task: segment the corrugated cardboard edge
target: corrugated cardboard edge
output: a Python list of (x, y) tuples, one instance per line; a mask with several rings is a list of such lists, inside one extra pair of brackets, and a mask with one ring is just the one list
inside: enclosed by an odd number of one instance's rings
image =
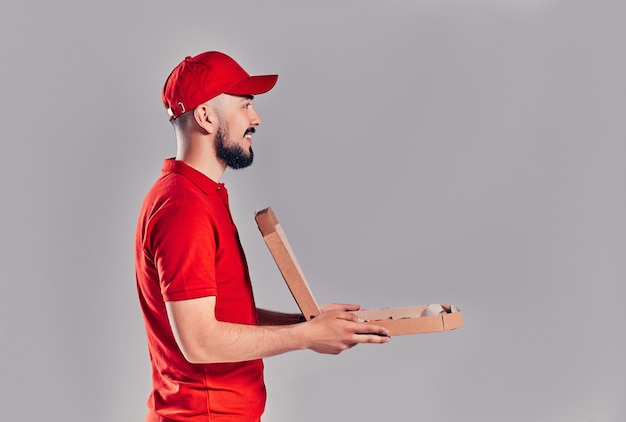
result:
[[(255, 213), (255, 218), (266, 244), (294, 298), (305, 318), (309, 320), (321, 312), (280, 224), (272, 209), (269, 207)], [(416, 308), (424, 309), (426, 305), (412, 307), (366, 310), (354, 312), (359, 318), (368, 314), (377, 314), (376, 319), (364, 319), (370, 322), (388, 328), (390, 336), (411, 334), (428, 333), (446, 331), (462, 327), (463, 323), (462, 312), (450, 305), (442, 305), (449, 308), (450, 312), (432, 316), (403, 316), (404, 311), (408, 315)], [(390, 317), (385, 317), (386, 313)]]

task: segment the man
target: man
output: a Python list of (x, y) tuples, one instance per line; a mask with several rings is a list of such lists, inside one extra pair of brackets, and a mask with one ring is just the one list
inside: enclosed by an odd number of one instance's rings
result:
[(194, 57), (188, 57), (173, 70), (164, 84), (162, 100), (174, 127), (177, 143), (176, 158), (165, 160), (161, 176), (148, 193), (141, 208), (136, 235), (136, 272), (138, 293), (145, 322), (152, 369), (153, 388), (148, 401), (147, 422), (190, 421), (259, 421), (265, 404), (262, 358), (299, 349), (310, 349), (322, 353), (336, 354), (359, 343), (384, 343), (389, 340), (385, 328), (361, 322), (349, 311), (359, 309), (358, 305), (327, 304), (320, 315), (308, 322), (302, 322), (302, 316), (256, 309), (246, 261), (230, 211), (226, 187), (219, 182), (226, 168), (243, 168), (253, 163), (252, 136), (262, 120), (253, 107), (254, 96), (269, 91), (276, 83), (277, 75), (251, 76), (229, 56), (218, 52), (207, 52)]

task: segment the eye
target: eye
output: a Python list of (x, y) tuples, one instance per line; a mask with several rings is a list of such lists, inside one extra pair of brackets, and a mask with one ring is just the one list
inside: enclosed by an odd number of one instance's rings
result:
[(248, 102), (244, 104), (244, 108), (246, 109), (250, 109), (252, 107), (252, 103), (250, 102)]

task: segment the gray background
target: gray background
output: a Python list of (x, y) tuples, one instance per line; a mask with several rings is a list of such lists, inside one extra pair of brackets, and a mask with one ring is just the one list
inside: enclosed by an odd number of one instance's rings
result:
[(253, 141), (257, 159), (252, 168), (225, 175), (260, 306), (287, 311), (297, 310), (253, 222), (254, 211), (271, 205), (278, 215), (319, 302), (345, 301), (371, 308), (449, 302), (463, 309), (466, 327), (454, 332), (396, 337), (386, 346), (360, 346), (336, 357), (301, 351), (265, 360), (269, 395), (265, 421), (402, 421), (409, 420), (626, 422), (626, 343), (623, 311), (626, 243), (625, 157), (626, 61), (624, 53), (626, 3), (621, 0), (577, 1), (540, 0), (232, 1), (62, 1), (3, 2), (0, 17), (0, 124), (3, 154), (1, 170), (0, 266), (2, 274), (0, 419), (8, 421), (142, 421), (150, 380), (144, 330), (135, 292), (133, 266), (133, 234), (140, 201), (161, 170), (162, 159), (175, 154), (173, 132), (160, 105), (160, 89), (167, 74), (184, 56), (217, 49), (234, 56), (250, 73), (280, 73), (279, 83), (272, 92), (257, 98), (256, 107), (264, 120)]

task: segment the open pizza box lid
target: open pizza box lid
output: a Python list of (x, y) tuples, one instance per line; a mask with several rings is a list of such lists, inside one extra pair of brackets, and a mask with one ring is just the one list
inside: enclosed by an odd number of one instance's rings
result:
[[(431, 304), (424, 305), (390, 308), (360, 310), (354, 312), (361, 320), (370, 322), (387, 328), (390, 336), (445, 331), (463, 327), (462, 312), (451, 304)], [(321, 313), (320, 309), (314, 297), (276, 216), (271, 208), (266, 208), (256, 213), (255, 218), (262, 235), (285, 281), (305, 318), (309, 320)]]

